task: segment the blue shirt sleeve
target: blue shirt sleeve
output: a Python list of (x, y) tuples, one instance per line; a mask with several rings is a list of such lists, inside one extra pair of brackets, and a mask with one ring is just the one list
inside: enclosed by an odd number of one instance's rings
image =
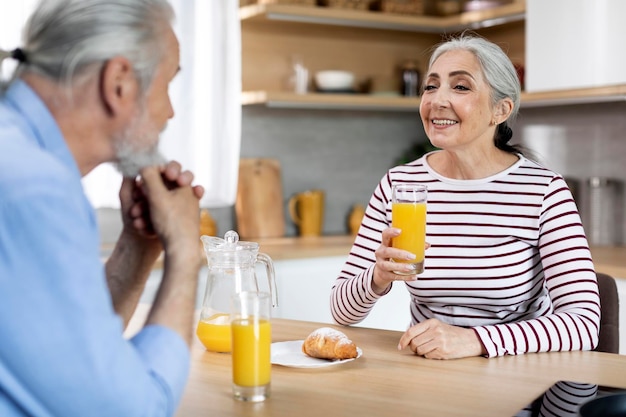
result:
[[(168, 400), (165, 405), (174, 405), (179, 403), (183, 393), (183, 389), (187, 381), (189, 364), (189, 351), (185, 342), (172, 330), (162, 326), (150, 325), (145, 327), (130, 340), (137, 350), (156, 381), (162, 384), (162, 388)], [(180, 358), (180, 360), (164, 360), (164, 358)], [(168, 411), (172, 413), (176, 410), (172, 409)]]
[(173, 416), (182, 395), (189, 368), (189, 352), (185, 343), (176, 333), (162, 326), (147, 326), (129, 341), (124, 338), (121, 319), (114, 312), (99, 255), (99, 238), (93, 212), (84, 196), (80, 182), (52, 163), (43, 170), (37, 167), (37, 158), (31, 156), (25, 164), (32, 164), (12, 187), (0, 169), (0, 337), (0, 408), (7, 416), (152, 416)]

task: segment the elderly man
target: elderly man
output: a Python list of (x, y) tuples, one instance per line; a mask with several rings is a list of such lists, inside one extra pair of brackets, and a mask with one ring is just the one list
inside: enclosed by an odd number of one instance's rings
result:
[[(198, 210), (203, 188), (192, 185), (193, 175), (174, 162), (165, 163), (157, 150), (159, 133), (173, 114), (167, 88), (179, 70), (179, 46), (171, 26), (173, 12), (166, 0), (43, 0), (27, 22), (23, 47), (12, 52), (0, 51), (0, 57), (19, 60), (14, 80), (4, 87), (0, 97), (0, 416), (162, 416), (174, 414), (187, 379), (198, 273), (202, 260), (198, 245)], [(114, 162), (125, 176), (120, 191), (123, 229), (113, 253), (104, 268), (99, 257), (100, 240), (94, 212), (83, 191), (80, 178), (104, 162)], [(161, 251), (165, 251), (163, 279), (144, 327), (130, 341), (123, 338), (123, 330), (134, 311), (151, 268)]]

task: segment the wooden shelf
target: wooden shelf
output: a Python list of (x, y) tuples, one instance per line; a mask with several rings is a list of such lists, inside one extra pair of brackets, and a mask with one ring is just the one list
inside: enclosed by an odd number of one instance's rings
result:
[[(383, 111), (418, 111), (420, 99), (395, 96), (356, 94), (298, 94), (287, 92), (252, 91), (242, 93), (242, 105), (264, 105), (271, 108), (316, 109), (370, 110)], [(522, 93), (521, 108), (558, 106), (626, 101), (626, 84), (609, 86), (557, 91)]]
[(253, 105), (258, 104), (273, 108), (316, 109), (370, 110), (395, 111), (418, 111), (420, 102), (419, 98), (412, 98), (396, 96), (373, 95), (359, 94), (323, 94), (319, 93), (301, 94), (286, 92), (253, 91), (242, 93), (242, 105)]
[(581, 104), (600, 103), (622, 101), (626, 101), (626, 85), (613, 85), (607, 86), (553, 91), (522, 93), (521, 99), (522, 107), (542, 107), (566, 105)]
[(369, 11), (364, 11), (323, 7), (273, 4), (257, 4), (241, 7), (239, 13), (241, 22), (265, 21), (269, 20), (356, 27), (426, 33), (445, 33), (456, 32), (468, 29), (480, 29), (524, 20), (526, 7), (525, 0), (519, 0), (510, 4), (487, 10), (467, 12), (457, 15), (445, 17), (425, 16), (411, 16)]
[[(394, 111), (416, 111), (419, 107), (419, 99), (394, 96), (355, 94), (348, 95), (311, 93), (300, 95), (282, 90), (279, 80), (286, 78), (284, 58), (298, 51), (302, 52), (311, 72), (328, 67), (340, 61), (360, 79), (375, 74), (390, 79), (392, 64), (403, 56), (418, 56), (418, 51), (436, 42), (437, 33), (450, 33), (470, 29), (492, 28), (485, 35), (496, 42), (509, 44), (508, 52), (516, 62), (524, 62), (523, 28), (519, 26), (525, 19), (526, 0), (518, 0), (510, 4), (482, 11), (469, 12), (447, 17), (397, 15), (388, 13), (308, 6), (276, 4), (257, 4), (241, 7), (239, 13), (242, 24), (253, 23), (248, 29), (252, 33), (247, 37), (244, 57), (248, 57), (244, 82), (242, 105), (264, 105), (271, 108), (332, 109)], [(626, 84), (579, 89), (526, 93), (522, 93), (521, 104), (523, 108), (626, 101)], [(340, 28), (361, 28), (355, 39), (349, 39), (349, 32), (333, 32), (331, 36), (325, 32), (344, 30)], [(258, 26), (268, 27), (272, 30), (252, 30)], [(331, 40), (335, 48), (341, 52), (329, 49)], [(314, 46), (311, 38), (321, 43)], [(381, 29), (375, 32), (362, 29)], [(415, 38), (414, 33), (425, 34)]]

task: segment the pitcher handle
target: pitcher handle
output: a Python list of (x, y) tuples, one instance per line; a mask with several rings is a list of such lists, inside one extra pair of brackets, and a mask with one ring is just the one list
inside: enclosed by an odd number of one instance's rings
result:
[(278, 296), (277, 287), (275, 279), (275, 272), (273, 262), (269, 255), (262, 253), (257, 253), (257, 262), (260, 262), (264, 264), (266, 269), (266, 273), (270, 290), (270, 294), (272, 298), (272, 306), (277, 308), (278, 304)]

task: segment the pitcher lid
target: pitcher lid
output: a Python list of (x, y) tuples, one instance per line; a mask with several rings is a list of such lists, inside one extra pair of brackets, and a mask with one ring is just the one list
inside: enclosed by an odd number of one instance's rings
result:
[(219, 237), (202, 235), (201, 238), (206, 252), (220, 252), (243, 251), (257, 251), (259, 248), (259, 244), (255, 242), (239, 241), (239, 236), (237, 232), (233, 230), (229, 230), (225, 234), (223, 239)]

